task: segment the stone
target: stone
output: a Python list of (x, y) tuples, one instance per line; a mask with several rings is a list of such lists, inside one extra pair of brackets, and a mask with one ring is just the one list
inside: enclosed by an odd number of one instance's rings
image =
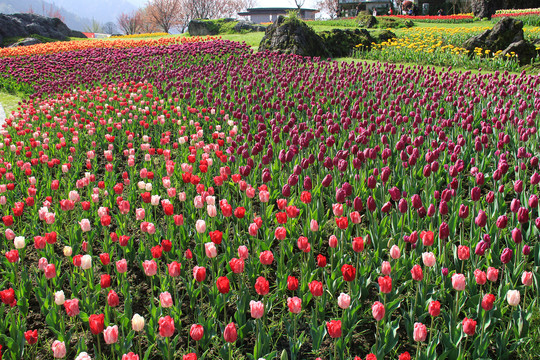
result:
[(320, 35), (332, 57), (340, 57), (349, 56), (354, 48), (358, 45), (362, 44), (364, 49), (370, 49), (372, 44), (375, 40), (367, 30), (363, 29), (346, 30), (342, 29), (332, 29), (334, 30), (321, 32)]
[(311, 28), (304, 22), (296, 18), (279, 16), (273, 24), (267, 27), (266, 32), (259, 46), (259, 51), (267, 50), (293, 54), (304, 56), (317, 57), (327, 57), (331, 54), (326, 47), (322, 38)]
[(472, 5), (471, 3), (474, 16), (481, 19), (486, 18), (491, 19), (492, 15), (494, 15), (497, 9), (497, 7), (494, 0), (473, 0)]
[(59, 18), (51, 18), (36, 14), (23, 13), (19, 14), (0, 14), (0, 43), (4, 38), (23, 37), (34, 34), (53, 39), (60, 40), (68, 40), (69, 37), (79, 33), (71, 31)]
[(379, 43), (385, 42), (395, 38), (397, 37), (397, 35), (391, 31), (387, 30), (383, 30), (381, 31), (377, 31), (373, 33), (372, 32), (373, 39), (374, 37), (374, 42)]
[(516, 42), (511, 43), (507, 48), (505, 48), (501, 54), (501, 56), (505, 56), (508, 54), (514, 53), (518, 55), (518, 58), (520, 65), (525, 65), (530, 63), (531, 59), (535, 58), (537, 54), (536, 47), (533, 43), (528, 42), (524, 40), (521, 40)]
[(502, 51), (502, 57), (513, 52), (518, 55), (518, 58), (521, 65), (528, 64), (536, 55), (536, 47), (534, 43), (529, 42), (524, 39), (523, 22), (509, 17), (505, 17), (498, 22), (491, 30), (487, 30), (481, 34), (470, 38), (462, 46), (468, 50), (471, 55), (477, 47), (485, 50), (489, 50), (493, 52)]
[(191, 20), (188, 25), (188, 31), (191, 36), (198, 36), (217, 35), (219, 32), (219, 26), (215, 25), (212, 21), (195, 20)]
[(364, 28), (372, 28), (376, 26), (378, 22), (376, 17), (372, 15), (364, 13), (360, 13), (357, 17), (358, 26)]
[(234, 31), (239, 33), (248, 32), (261, 32), (266, 30), (266, 27), (261, 25), (256, 24), (252, 22), (241, 20), (243, 21), (240, 21), (235, 25), (233, 29)]
[(473, 52), (475, 48), (481, 48), (485, 50), (489, 49), (494, 52), (499, 50), (503, 50), (513, 43), (524, 39), (523, 26), (523, 22), (509, 17), (505, 17), (495, 24), (495, 25), (491, 30), (487, 30), (480, 35), (474, 36), (467, 40), (462, 46), (470, 52)]
[(30, 38), (25, 38), (21, 40), (20, 40), (13, 44), (8, 47), (12, 47), (27, 46), (34, 45), (42, 43), (43, 42), (35, 38), (29, 37)]

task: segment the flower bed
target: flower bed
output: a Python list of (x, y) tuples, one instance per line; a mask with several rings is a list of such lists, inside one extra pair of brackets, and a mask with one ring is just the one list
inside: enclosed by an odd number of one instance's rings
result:
[[(2, 73), (22, 77), (37, 93), (7, 119), (0, 135), (0, 204), (3, 239), (0, 243), (0, 349), (4, 359), (55, 358), (190, 359), (203, 358), (380, 359), (441, 358), (517, 358), (534, 350), (538, 327), (540, 244), (538, 133), (537, 125), (540, 78), (526, 75), (437, 72), (430, 68), (374, 64), (329, 62), (269, 52), (252, 53), (246, 45), (222, 41), (132, 49), (97, 49), (77, 51), (70, 67), (62, 54), (3, 59)], [(83, 57), (96, 63), (82, 66)]]

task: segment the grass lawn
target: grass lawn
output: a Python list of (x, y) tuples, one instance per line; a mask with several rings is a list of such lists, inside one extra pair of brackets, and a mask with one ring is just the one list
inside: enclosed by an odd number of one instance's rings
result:
[(7, 117), (11, 112), (12, 111), (17, 110), (18, 104), (21, 100), (21, 98), (15, 95), (0, 92), (0, 104), (2, 105)]

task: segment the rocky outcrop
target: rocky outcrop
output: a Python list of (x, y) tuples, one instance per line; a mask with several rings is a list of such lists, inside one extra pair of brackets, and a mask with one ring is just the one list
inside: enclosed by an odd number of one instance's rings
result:
[(266, 32), (259, 46), (259, 51), (268, 50), (305, 56), (316, 57), (326, 57), (331, 54), (326, 47), (323, 40), (315, 31), (302, 21), (296, 18), (287, 18), (280, 15), (277, 20), (265, 30)]
[(530, 60), (534, 58), (537, 54), (536, 47), (534, 44), (524, 40), (520, 40), (511, 44), (506, 48), (505, 48), (501, 54), (503, 56), (517, 54), (519, 60), (522, 65), (530, 63)]
[(380, 30), (382, 31), (377, 31), (372, 33), (373, 39), (374, 37), (374, 42), (379, 43), (385, 42), (396, 38), (396, 34), (391, 31), (387, 30)]
[(234, 26), (233, 30), (238, 33), (251, 32), (261, 32), (266, 30), (266, 27), (261, 25), (256, 24), (252, 22), (246, 21), (240, 21)]
[(470, 38), (462, 46), (468, 50), (471, 55), (477, 47), (485, 50), (489, 50), (493, 52), (503, 51), (503, 54), (514, 52), (516, 53), (521, 64), (529, 63), (534, 56), (532, 50), (535, 46), (524, 39), (523, 25), (522, 21), (508, 17), (500, 20), (491, 30), (487, 30), (481, 34)]
[(332, 57), (340, 57), (349, 56), (351, 52), (356, 46), (361, 44), (364, 49), (370, 49), (372, 44), (375, 40), (367, 30), (363, 29), (348, 30), (336, 29), (329, 31), (319, 33)]
[(27, 46), (34, 45), (42, 43), (41, 41), (35, 38), (31, 37), (27, 38), (25, 38), (21, 40), (20, 40), (13, 44), (8, 47), (12, 47)]
[(188, 25), (188, 31), (190, 36), (198, 36), (217, 35), (219, 32), (219, 26), (217, 26), (210, 21), (198, 20), (191, 20)]
[(68, 37), (85, 37), (79, 32), (75, 32), (71, 30), (58, 18), (51, 18), (35, 14), (0, 14), (0, 43), (6, 38), (24, 37), (34, 34), (53, 39), (60, 40), (68, 40)]
[(357, 22), (359, 27), (366, 28), (372, 28), (376, 26), (378, 22), (376, 17), (372, 15), (364, 13), (362, 13), (357, 16)]

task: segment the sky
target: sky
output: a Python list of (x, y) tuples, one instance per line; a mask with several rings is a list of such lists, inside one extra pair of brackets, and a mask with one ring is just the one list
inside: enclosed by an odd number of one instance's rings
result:
[[(259, 0), (255, 2), (257, 7), (296, 7), (294, 0)], [(127, 0), (136, 6), (140, 7), (147, 3), (147, 0)], [(306, 0), (303, 8), (315, 8), (316, 0)]]

